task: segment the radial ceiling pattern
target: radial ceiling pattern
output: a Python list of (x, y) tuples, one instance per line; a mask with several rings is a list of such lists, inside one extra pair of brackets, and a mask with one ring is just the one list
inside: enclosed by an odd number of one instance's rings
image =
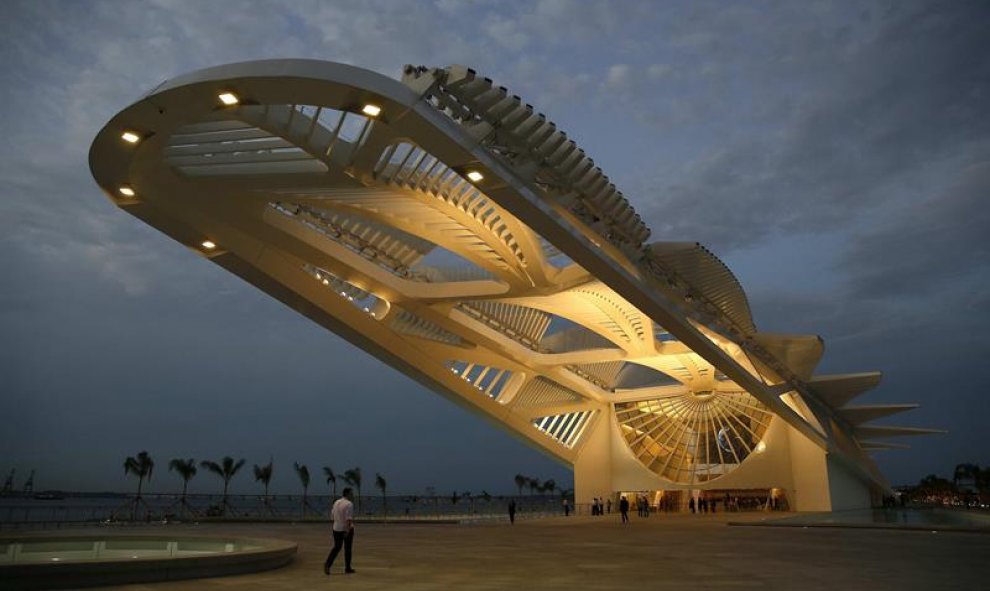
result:
[(612, 421), (631, 451), (647, 469), (676, 484), (705, 484), (732, 470), (758, 451), (771, 420), (783, 420), (824, 448), (847, 458), (869, 478), (880, 478), (863, 451), (877, 445), (871, 438), (910, 432), (861, 423), (908, 407), (843, 407), (846, 402), (876, 384), (879, 374), (811, 377), (823, 347), (818, 337), (758, 334), (745, 295), (731, 271), (698, 243), (646, 243), (651, 231), (594, 161), (542, 114), (516, 96), (467, 68), (406, 67), (402, 82), (356, 68), (325, 62), (281, 60), (221, 66), (168, 81), (112, 119), (96, 138), (89, 158), (95, 178), (117, 205), (451, 399), (494, 420), (565, 461), (574, 462), (587, 431), (599, 421)]

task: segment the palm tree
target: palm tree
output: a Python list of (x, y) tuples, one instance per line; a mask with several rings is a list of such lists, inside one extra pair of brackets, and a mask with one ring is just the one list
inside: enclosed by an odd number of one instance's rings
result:
[(294, 462), (294, 468), (299, 478), (304, 490), (302, 499), (303, 517), (305, 517), (307, 505), (308, 487), (311, 481), (309, 470), (305, 465), (301, 465), (297, 462)]
[(189, 507), (186, 499), (188, 483), (197, 473), (197, 469), (195, 461), (192, 457), (186, 460), (176, 458), (171, 460), (169, 464), (169, 471), (174, 471), (179, 474), (183, 481), (183, 487), (180, 501), (181, 513), (184, 514), (186, 509)]
[(225, 515), (228, 504), (227, 499), (228, 495), (229, 483), (233, 476), (245, 465), (245, 460), (241, 459), (236, 461), (230, 456), (225, 456), (218, 465), (216, 462), (203, 460), (200, 464), (202, 467), (216, 474), (222, 478), (224, 482), (224, 486), (221, 507), (221, 514)]
[(518, 489), (518, 496), (522, 497), (522, 490), (529, 480), (527, 477), (521, 474), (517, 474), (514, 478), (514, 481)]
[(267, 509), (268, 507), (269, 512), (274, 512), (270, 504), (268, 492), (271, 479), (273, 475), (273, 461), (271, 458), (269, 463), (263, 466), (255, 465), (253, 467), (253, 471), (256, 481), (262, 482), (264, 486), (264, 504)]
[(536, 491), (540, 489), (541, 484), (539, 478), (527, 478), (527, 485), (530, 490), (531, 495), (535, 494)]
[(361, 510), (361, 484), (362, 476), (360, 467), (355, 467), (345, 471), (342, 477), (346, 482), (356, 488), (357, 491), (358, 507), (359, 514)]
[(323, 471), (326, 476), (326, 481), (328, 485), (332, 483), (332, 497), (336, 500), (336, 489), (337, 477), (333, 471), (330, 467), (324, 466)]
[(387, 483), (383, 476), (379, 473), (376, 473), (375, 486), (381, 490), (383, 499), (383, 506), (384, 516), (387, 521), (387, 497), (386, 493)]
[(552, 494), (556, 489), (556, 485), (555, 480), (549, 479), (544, 482), (542, 487), (542, 491)]
[(131, 456), (126, 458), (123, 466), (125, 471), (125, 475), (132, 473), (136, 475), (139, 479), (138, 487), (132, 508), (131, 519), (135, 520), (137, 507), (139, 503), (144, 503), (142, 496), (142, 492), (143, 482), (146, 477), (149, 481), (153, 472), (154, 462), (146, 451), (142, 451), (136, 456)]

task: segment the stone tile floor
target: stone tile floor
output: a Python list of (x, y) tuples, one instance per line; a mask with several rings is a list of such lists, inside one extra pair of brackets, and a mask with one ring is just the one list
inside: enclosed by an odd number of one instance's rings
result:
[(355, 541), (354, 575), (344, 575), (342, 554), (330, 578), (323, 575), (322, 564), (329, 547), (327, 526), (307, 524), (178, 525), (191, 533), (270, 537), (296, 541), (300, 547), (295, 562), (281, 569), (249, 575), (106, 588), (128, 591), (330, 589), (491, 589), (761, 589), (924, 590), (984, 588), (990, 578), (990, 534), (855, 529), (787, 528), (728, 526), (727, 521), (759, 520), (763, 514), (718, 514), (713, 516), (662, 515), (620, 524), (618, 516), (554, 518), (508, 523), (468, 525), (358, 524)]

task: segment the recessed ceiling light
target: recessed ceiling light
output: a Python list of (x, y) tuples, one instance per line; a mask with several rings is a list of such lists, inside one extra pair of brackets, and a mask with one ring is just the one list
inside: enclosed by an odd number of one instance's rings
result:
[(234, 94), (229, 92), (225, 92), (218, 95), (219, 100), (225, 105), (230, 106), (235, 105), (239, 103), (239, 98)]
[(125, 186), (121, 186), (118, 190), (120, 194), (125, 195), (123, 196), (131, 197), (135, 196), (135, 191), (131, 187)]
[(473, 182), (478, 182), (484, 179), (484, 175), (477, 171), (469, 171), (466, 175), (469, 180)]
[(142, 138), (138, 134), (132, 131), (126, 131), (122, 133), (121, 138), (125, 141), (129, 143), (136, 143)]
[(366, 104), (362, 109), (362, 113), (363, 113), (371, 117), (375, 117), (379, 115), (381, 111), (381, 107), (373, 104)]
[(210, 240), (206, 240), (201, 243), (202, 247), (208, 250), (212, 250), (216, 247), (216, 243)]

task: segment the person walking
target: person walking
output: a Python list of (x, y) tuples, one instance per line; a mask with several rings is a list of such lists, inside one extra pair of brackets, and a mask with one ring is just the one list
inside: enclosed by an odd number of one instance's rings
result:
[(621, 515), (621, 523), (628, 523), (629, 521), (628, 510), (629, 512), (629, 503), (628, 499), (624, 496), (622, 496), (619, 503), (619, 507)]
[(509, 513), (510, 524), (514, 524), (515, 517), (516, 513), (516, 505), (515, 500), (510, 500), (508, 507), (508, 515)]
[(345, 574), (351, 574), (356, 572), (352, 567), (352, 547), (354, 535), (353, 510), (353, 493), (351, 487), (346, 487), (342, 492), (342, 497), (335, 501), (331, 509), (332, 533), (334, 545), (326, 559), (324, 566), (324, 574), (329, 575), (333, 563), (343, 545), (345, 564)]

